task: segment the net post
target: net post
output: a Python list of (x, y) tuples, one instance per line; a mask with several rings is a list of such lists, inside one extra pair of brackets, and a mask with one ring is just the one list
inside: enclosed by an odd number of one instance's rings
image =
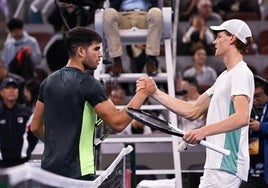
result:
[(129, 144), (125, 144), (125, 148), (127, 145), (131, 145), (133, 149), (130, 154), (130, 161), (131, 177), (131, 187), (136, 187), (136, 154), (135, 143), (127, 143)]
[(0, 187), (3, 188), (9, 188), (10, 186), (8, 182), (9, 182), (9, 178), (8, 175), (0, 174)]

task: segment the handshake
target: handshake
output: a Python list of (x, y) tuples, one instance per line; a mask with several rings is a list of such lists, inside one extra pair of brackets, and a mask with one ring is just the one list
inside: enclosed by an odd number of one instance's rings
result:
[(155, 82), (152, 77), (144, 76), (142, 77), (140, 77), (136, 82), (136, 92), (141, 92), (148, 96), (151, 95), (153, 95), (157, 90), (157, 86)]

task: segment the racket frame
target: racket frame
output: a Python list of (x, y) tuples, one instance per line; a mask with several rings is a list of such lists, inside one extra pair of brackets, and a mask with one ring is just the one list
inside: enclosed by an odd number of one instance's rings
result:
[[(148, 113), (144, 111), (139, 109), (136, 109), (129, 107), (126, 110), (127, 114), (134, 119), (150, 127), (161, 131), (167, 134), (170, 134), (175, 136), (184, 137), (182, 136), (186, 133), (184, 131), (170, 124), (170, 123), (156, 117), (155, 117)], [(224, 155), (229, 156), (231, 152), (230, 151), (230, 150), (222, 148), (211, 143), (205, 140), (201, 140), (198, 144), (199, 144)], [(156, 125), (152, 123), (147, 120), (143, 119), (140, 116), (147, 116), (145, 117), (153, 119), (155, 120), (166, 125), (166, 127)], [(140, 115), (138, 117), (137, 113)], [(168, 130), (167, 128), (168, 126)]]

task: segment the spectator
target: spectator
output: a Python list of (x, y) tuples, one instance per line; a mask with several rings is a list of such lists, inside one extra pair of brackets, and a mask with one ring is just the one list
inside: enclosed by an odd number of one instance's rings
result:
[(156, 58), (160, 53), (160, 42), (162, 34), (162, 15), (161, 11), (158, 7), (158, 1), (151, 0), (149, 1), (136, 1), (130, 0), (132, 1), (120, 0), (122, 1), (110, 0), (110, 8), (105, 9), (104, 14), (104, 31), (106, 36), (108, 47), (109, 56), (113, 59), (113, 65), (109, 73), (113, 76), (117, 76), (124, 71), (123, 70), (121, 56), (123, 55), (123, 51), (119, 33), (119, 29), (129, 29), (134, 26), (138, 28), (143, 29), (148, 28), (148, 34), (146, 44), (146, 52), (145, 50), (147, 56), (146, 61), (146, 67), (148, 75), (154, 76), (157, 74), (158, 62)]
[(199, 89), (198, 81), (197, 81), (196, 77), (192, 76), (193, 77), (183, 77), (181, 84), (181, 91), (178, 91), (177, 94), (178, 94), (180, 99), (187, 101), (194, 101), (200, 96)]
[(198, 4), (197, 5), (197, 9), (198, 9), (197, 11), (200, 16), (204, 18), (206, 22), (209, 21), (218, 21), (216, 22), (221, 23), (223, 20), (220, 14), (217, 13), (213, 11), (212, 7), (212, 3), (211, 0), (199, 0)]
[(250, 126), (249, 133), (249, 144), (250, 162), (250, 166), (248, 180), (247, 182), (242, 182), (240, 188), (264, 188), (268, 187), (268, 157), (267, 159), (268, 149), (268, 126), (267, 122), (268, 112), (264, 107), (268, 105), (268, 82), (261, 77), (255, 75), (255, 86), (253, 106), (253, 113), (252, 113), (249, 126)]
[(184, 51), (185, 55), (189, 55), (193, 53), (194, 52), (196, 48), (204, 47), (209, 54), (209, 55), (213, 54), (213, 44), (212, 44), (214, 40), (215, 39), (214, 34), (206, 25), (204, 18), (199, 15), (194, 15), (190, 26), (186, 32), (183, 36), (182, 40), (184, 47), (185, 45), (185, 49)]
[(196, 78), (198, 82), (199, 86), (205, 86), (203, 85), (210, 86), (216, 81), (217, 75), (216, 71), (212, 68), (206, 65), (207, 58), (207, 54), (205, 49), (201, 47), (196, 49), (193, 55), (193, 59), (194, 65), (183, 72), (183, 77), (196, 77)]
[[(187, 101), (191, 103), (194, 103), (198, 98), (200, 96), (198, 83), (195, 77), (184, 77), (182, 83), (181, 99)], [(179, 128), (185, 131), (187, 131), (191, 129), (195, 129), (205, 125), (205, 121), (203, 116), (200, 117), (194, 121), (191, 121), (179, 116), (178, 117), (178, 124)]]
[(18, 84), (16, 80), (10, 77), (4, 79), (1, 83), (0, 88), (0, 93), (2, 98), (2, 102), (0, 105), (0, 118), (1, 122), (0, 131), (0, 167), (9, 167), (21, 164), (27, 162), (30, 158), (33, 150), (38, 140), (35, 136), (31, 133), (29, 125), (27, 123), (32, 113), (32, 110), (17, 103), (19, 92)]
[(114, 104), (115, 105), (122, 105), (126, 104), (125, 97), (126, 99), (126, 95), (124, 89), (119, 85), (117, 85), (113, 87), (110, 93), (109, 97)]
[(185, 1), (180, 1), (179, 10), (180, 15), (179, 18), (180, 21), (188, 21), (191, 17), (193, 15), (197, 13), (197, 4), (199, 0), (183, 0)]
[(7, 24), (8, 29), (10, 33), (9, 33), (5, 42), (1, 57), (3, 62), (10, 72), (17, 74), (21, 76), (25, 79), (28, 79), (34, 77), (34, 71), (35, 65), (41, 64), (42, 56), (38, 42), (35, 38), (29, 35), (24, 29), (24, 25), (22, 20), (16, 18), (12, 18)]
[(26, 80), (22, 77), (16, 74), (9, 72), (1, 60), (0, 61), (0, 84), (5, 78), (9, 77), (13, 78), (18, 84), (19, 90), (19, 94), (18, 103), (24, 103), (24, 99), (22, 91), (25, 81)]

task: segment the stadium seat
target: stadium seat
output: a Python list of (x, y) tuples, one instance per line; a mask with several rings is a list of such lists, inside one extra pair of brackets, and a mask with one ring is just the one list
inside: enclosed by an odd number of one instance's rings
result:
[(233, 12), (235, 13), (230, 13), (227, 15), (227, 19), (240, 19), (245, 21), (249, 21), (260, 20), (259, 16), (255, 13), (251, 12)]
[(258, 43), (259, 53), (262, 54), (268, 54), (268, 30), (264, 30), (260, 32), (258, 38)]
[(264, 46), (263, 46), (259, 49), (259, 53), (262, 55), (268, 55), (268, 44)]
[(49, 40), (52, 36), (54, 32), (54, 31), (53, 27), (49, 24), (25, 24), (24, 27), (25, 31), (26, 31), (32, 36), (36, 38), (40, 46), (40, 49), (42, 53), (45, 47), (45, 46)]
[(34, 37), (35, 37), (39, 44), (41, 52), (43, 52), (46, 45), (49, 40), (52, 36), (52, 34), (51, 33), (43, 32), (32, 32), (34, 33), (29, 33), (29, 35), (30, 35)]

